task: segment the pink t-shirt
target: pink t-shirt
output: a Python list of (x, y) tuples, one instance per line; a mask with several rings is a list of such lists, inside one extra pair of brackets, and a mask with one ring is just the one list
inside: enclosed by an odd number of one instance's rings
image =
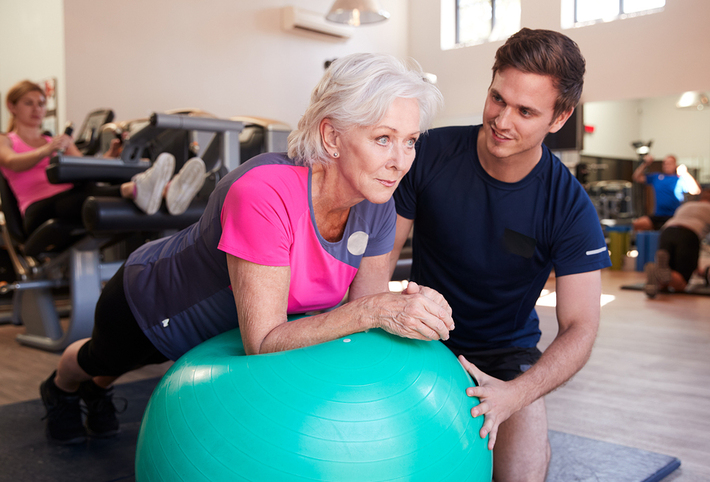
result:
[[(325, 250), (324, 246), (342, 244), (330, 243), (321, 237), (313, 222), (309, 205), (309, 168), (300, 166), (266, 165), (247, 172), (232, 187), (226, 196), (222, 213), (222, 236), (218, 248), (235, 256), (257, 264), (272, 266), (290, 266), (291, 272), (287, 312), (300, 313), (333, 307), (342, 300), (357, 272), (357, 266), (352, 266)], [(362, 250), (368, 241), (365, 236)]]
[(127, 301), (140, 327), (155, 346), (170, 359), (175, 360), (201, 342), (238, 326), (236, 306), (231, 286), (226, 253), (265, 266), (289, 266), (291, 275), (286, 313), (295, 314), (334, 307), (343, 299), (364, 257), (379, 256), (390, 252), (394, 243), (396, 218), (393, 199), (381, 205), (363, 201), (351, 207), (341, 241), (327, 242), (317, 231), (313, 215), (311, 185), (312, 173), (309, 168), (296, 165), (282, 153), (266, 153), (255, 157), (225, 175), (216, 186), (199, 221), (174, 235), (145, 244), (133, 252), (125, 262), (124, 287)]
[[(38, 201), (48, 198), (72, 188), (74, 184), (51, 184), (48, 180), (46, 173), (46, 169), (49, 165), (50, 157), (45, 157), (41, 161), (31, 168), (25, 171), (16, 172), (6, 168), (0, 167), (2, 173), (16, 197), (20, 211), (23, 216), (30, 205)], [(11, 132), (6, 135), (11, 140), (13, 150), (18, 153), (23, 153), (32, 151), (37, 149), (28, 145), (14, 132)], [(49, 143), (52, 137), (44, 136)]]

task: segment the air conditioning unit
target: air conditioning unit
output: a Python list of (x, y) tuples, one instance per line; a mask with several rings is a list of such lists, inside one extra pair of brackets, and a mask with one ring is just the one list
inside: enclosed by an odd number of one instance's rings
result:
[(282, 28), (287, 31), (301, 31), (315, 33), (339, 39), (348, 39), (352, 36), (353, 28), (348, 26), (335, 24), (326, 20), (324, 15), (292, 6), (287, 6), (282, 8)]

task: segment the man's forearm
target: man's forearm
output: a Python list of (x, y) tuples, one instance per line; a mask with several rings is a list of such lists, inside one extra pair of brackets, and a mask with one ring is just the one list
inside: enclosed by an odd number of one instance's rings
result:
[(645, 171), (647, 167), (648, 164), (646, 162), (642, 162), (636, 169), (633, 173), (632, 176), (632, 180), (635, 182), (640, 183), (644, 183), (646, 182), (645, 175)]
[(555, 339), (545, 351), (538, 362), (525, 372), (511, 382), (520, 393), (524, 407), (561, 386), (574, 376), (586, 363), (589, 359), (596, 335), (596, 330), (588, 326), (573, 325), (563, 332), (559, 333)]

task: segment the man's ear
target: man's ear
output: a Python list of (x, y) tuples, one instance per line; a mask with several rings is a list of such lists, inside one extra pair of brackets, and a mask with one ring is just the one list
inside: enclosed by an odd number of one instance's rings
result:
[(550, 128), (549, 133), (554, 133), (560, 130), (572, 114), (575, 109), (571, 109), (568, 111), (564, 112), (557, 117), (552, 123)]
[(329, 118), (324, 118), (320, 123), (319, 127), (321, 138), (323, 145), (327, 152), (331, 155), (338, 150), (338, 134)]

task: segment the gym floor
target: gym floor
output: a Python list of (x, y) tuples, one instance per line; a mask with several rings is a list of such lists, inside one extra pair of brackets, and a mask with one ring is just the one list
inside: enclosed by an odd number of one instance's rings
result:
[[(606, 270), (602, 273), (604, 299), (599, 333), (590, 361), (571, 381), (546, 397), (550, 429), (677, 457), (683, 465), (665, 480), (689, 482), (710, 480), (710, 338), (710, 297), (680, 294), (660, 294), (651, 301), (640, 291), (622, 290), (621, 286), (644, 281), (643, 273)], [(24, 329), (11, 325), (1, 325), (0, 334), (0, 405), (38, 398), (38, 385), (55, 368), (59, 355), (19, 345), (13, 338)], [(554, 307), (538, 306), (543, 334), (542, 347), (546, 347), (556, 335)], [(171, 365), (167, 363), (159, 366), (149, 367), (125, 376), (120, 383), (162, 375)], [(554, 278), (550, 278), (547, 289), (554, 293)]]

